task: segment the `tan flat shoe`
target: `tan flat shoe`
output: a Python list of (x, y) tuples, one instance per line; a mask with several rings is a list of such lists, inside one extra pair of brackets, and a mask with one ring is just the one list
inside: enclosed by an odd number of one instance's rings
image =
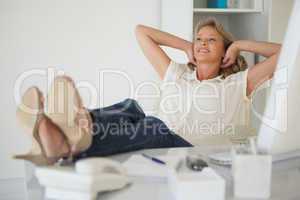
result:
[(27, 132), (31, 134), (32, 138), (32, 145), (31, 149), (28, 153), (21, 155), (15, 155), (14, 158), (17, 159), (21, 159), (33, 162), (34, 164), (41, 165), (49, 165), (54, 164), (57, 158), (51, 158), (47, 157), (46, 153), (41, 143), (38, 131), (38, 125), (41, 119), (45, 117), (43, 110), (43, 96), (37, 87), (31, 87), (26, 91), (22, 97), (21, 103), (17, 109), (16, 116), (21, 125)]
[(51, 86), (47, 97), (48, 103), (48, 115), (51, 120), (62, 130), (65, 135), (72, 150), (73, 154), (86, 150), (91, 144), (92, 140), (92, 136), (91, 132), (92, 122), (91, 117), (89, 113), (83, 106), (82, 101), (78, 92), (72, 79), (66, 76), (57, 76), (54, 80)]

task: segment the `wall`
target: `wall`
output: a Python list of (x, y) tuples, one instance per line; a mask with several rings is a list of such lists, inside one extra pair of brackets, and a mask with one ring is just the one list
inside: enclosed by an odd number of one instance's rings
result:
[[(168, 32), (185, 39), (190, 41), (192, 40), (193, 32), (191, 28), (193, 24), (193, 12), (191, 12), (193, 8), (193, 1), (173, 0), (161, 0), (162, 4), (161, 11), (161, 30)], [(186, 54), (182, 51), (168, 47), (164, 47), (164, 49), (172, 60), (180, 63), (184, 63), (188, 61)]]
[[(18, 126), (15, 117), (16, 103), (14, 99), (14, 83), (23, 72), (34, 69), (41, 69), (47, 72), (47, 67), (53, 67), (64, 71), (75, 79), (79, 85), (89, 85), (96, 93), (92, 102), (89, 95), (91, 90), (81, 89), (86, 105), (91, 108), (111, 104), (130, 96), (129, 92), (130, 88), (127, 80), (115, 74), (105, 77), (105, 86), (99, 82), (99, 72), (104, 69), (121, 70), (128, 75), (135, 89), (138, 84), (146, 80), (157, 82), (158, 77), (139, 49), (134, 36), (134, 28), (136, 24), (141, 23), (156, 27), (160, 27), (160, 0), (100, 0), (89, 0), (85, 1), (79, 0), (53, 0), (49, 1), (29, 0), (0, 0), (0, 66), (1, 82), (0, 87), (2, 92), (0, 102), (1, 109), (0, 124), (1, 139), (0, 156), (1, 169), (0, 178), (24, 177), (24, 171), (23, 162), (14, 161), (9, 157), (16, 152), (22, 152), (30, 146), (30, 140)], [(47, 75), (40, 76), (34, 75), (25, 80), (21, 88), (21, 92), (33, 83), (40, 86), (43, 92), (47, 92)], [(141, 91), (147, 92), (152, 91), (151, 86)], [(145, 108), (152, 103), (144, 102)]]
[[(281, 31), (287, 29), (288, 21), (285, 19), (289, 19), (289, 18), (291, 14), (294, 2), (294, 0), (288, 0), (284, 1), (278, 0), (272, 0), (271, 2), (272, 6), (272, 10), (270, 16), (271, 25), (270, 26), (271, 29), (269, 37), (271, 42), (277, 42), (282, 43), (285, 35), (285, 31)], [(272, 20), (272, 19), (276, 19), (277, 20)]]

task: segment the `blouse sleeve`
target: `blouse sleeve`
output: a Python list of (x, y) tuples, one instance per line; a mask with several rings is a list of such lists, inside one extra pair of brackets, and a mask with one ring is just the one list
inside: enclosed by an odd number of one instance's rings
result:
[(171, 60), (164, 77), (163, 80), (163, 82), (173, 82), (177, 80), (180, 76), (181, 75), (184, 73), (185, 69), (185, 68), (182, 64), (174, 62), (175, 61)]

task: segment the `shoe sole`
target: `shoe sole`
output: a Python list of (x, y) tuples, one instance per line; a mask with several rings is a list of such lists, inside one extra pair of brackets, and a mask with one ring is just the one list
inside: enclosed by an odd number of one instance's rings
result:
[(14, 156), (15, 159), (21, 159), (30, 161), (38, 165), (48, 165), (53, 163), (46, 156), (46, 154), (41, 143), (40, 138), (38, 132), (38, 125), (41, 118), (43, 114), (43, 104), (41, 98), (43, 98), (42, 94), (37, 87), (31, 87), (26, 91), (22, 97), (21, 103), (18, 107), (16, 113), (16, 117), (20, 124), (27, 132), (31, 134), (32, 140), (32, 146), (31, 150), (27, 154), (19, 155)]

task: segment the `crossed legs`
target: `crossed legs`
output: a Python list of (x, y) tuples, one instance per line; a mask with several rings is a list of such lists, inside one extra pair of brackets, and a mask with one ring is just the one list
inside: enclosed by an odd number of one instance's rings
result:
[(54, 79), (48, 94), (48, 112), (45, 114), (44, 107), (44, 98), (41, 91), (36, 87), (32, 87), (27, 90), (22, 97), (21, 102), (17, 109), (17, 118), (26, 132), (32, 136), (32, 146), (30, 151), (26, 154), (13, 156), (16, 157), (14, 158), (28, 160), (38, 165), (46, 165), (53, 164), (62, 157), (71, 157), (76, 154), (89, 148), (92, 141), (91, 126), (92, 122), (88, 111), (83, 107), (81, 99), (72, 79), (66, 76), (59, 76)]

